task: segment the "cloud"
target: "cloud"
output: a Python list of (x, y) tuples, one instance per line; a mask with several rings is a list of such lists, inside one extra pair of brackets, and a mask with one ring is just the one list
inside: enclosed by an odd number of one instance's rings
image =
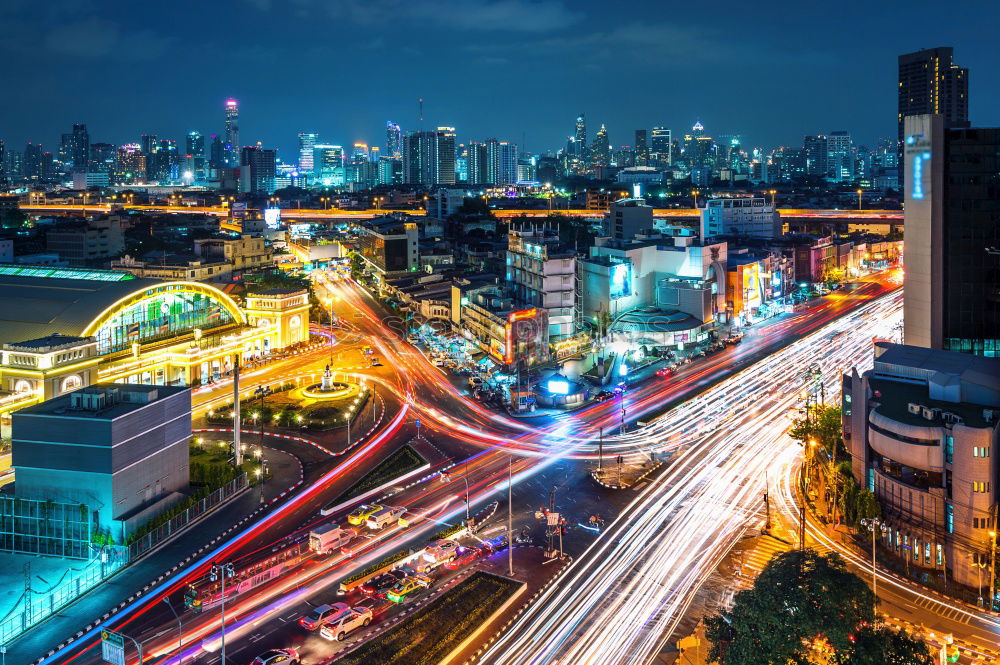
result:
[[(412, 0), (287, 0), (296, 16), (323, 9), (333, 18), (364, 26), (388, 26), (405, 21), (415, 21), (448, 29), (501, 31), (537, 33), (561, 29), (576, 24), (584, 18), (581, 13), (571, 9), (561, 0)], [(265, 11), (271, 9), (271, 0), (244, 0), (258, 9)]]
[(53, 55), (94, 59), (98, 59), (113, 55), (127, 56), (128, 59), (153, 59), (164, 55), (169, 48), (170, 40), (147, 29), (132, 30), (122, 29), (116, 22), (96, 17), (92, 17), (54, 26), (44, 36), (44, 44), (47, 51)]

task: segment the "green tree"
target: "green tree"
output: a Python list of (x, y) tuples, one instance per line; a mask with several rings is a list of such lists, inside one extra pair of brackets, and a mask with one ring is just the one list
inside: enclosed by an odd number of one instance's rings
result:
[(897, 631), (885, 626), (865, 626), (856, 633), (854, 640), (854, 649), (847, 658), (835, 662), (853, 665), (934, 665), (935, 661), (924, 642), (902, 631)]
[(731, 609), (706, 621), (706, 635), (712, 643), (710, 659), (733, 665), (780, 665), (809, 662), (818, 647), (828, 649), (839, 656), (853, 653), (855, 635), (859, 629), (874, 621), (873, 593), (861, 579), (848, 571), (844, 562), (836, 553), (825, 557), (813, 550), (796, 550), (778, 555), (768, 563), (751, 589), (738, 593)]
[(789, 433), (791, 437), (804, 443), (814, 438), (830, 455), (834, 455), (842, 445), (842, 412), (840, 407), (832, 406), (817, 405), (810, 408), (808, 416), (800, 419), (794, 419)]

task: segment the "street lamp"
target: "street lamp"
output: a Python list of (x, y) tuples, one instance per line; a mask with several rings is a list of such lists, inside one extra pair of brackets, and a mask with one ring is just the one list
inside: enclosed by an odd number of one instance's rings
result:
[(772, 207), (775, 207), (776, 203), (775, 204), (776, 198), (775, 200), (776, 194), (776, 190), (772, 189), (767, 192), (771, 195), (772, 201), (771, 200)]
[(862, 200), (863, 190), (860, 188), (856, 190), (856, 191), (858, 198), (858, 210), (861, 211), (862, 209)]
[(991, 540), (990, 569), (990, 600), (989, 607), (992, 612), (996, 596), (995, 584), (996, 578), (996, 572), (995, 567), (996, 557), (997, 531), (990, 531), (989, 533)]
[(872, 575), (874, 602), (877, 609), (877, 587), (876, 564), (876, 534), (880, 531), (883, 535), (887, 532), (887, 527), (882, 521), (877, 518), (865, 518), (861, 520), (862, 526), (869, 529), (872, 535)]
[(697, 198), (700, 192), (700, 191), (696, 189), (692, 189), (691, 193), (693, 197), (694, 208), (697, 209), (698, 205)]
[(183, 631), (181, 619), (171, 603), (169, 597), (165, 596), (162, 600), (164, 602), (174, 615), (178, 625), (178, 665), (183, 665)]
[(213, 563), (210, 570), (210, 580), (214, 582), (220, 579), (221, 583), (221, 665), (226, 665), (225, 628), (225, 592), (226, 578), (233, 578), (235, 574), (232, 563), (228, 563), (220, 565)]

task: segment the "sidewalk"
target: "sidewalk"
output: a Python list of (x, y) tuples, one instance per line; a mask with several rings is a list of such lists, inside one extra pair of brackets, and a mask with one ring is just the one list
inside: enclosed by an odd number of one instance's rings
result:
[[(181, 564), (209, 547), (223, 534), (245, 523), (255, 511), (261, 507), (261, 489), (257, 486), (250, 489), (203, 519), (157, 550), (125, 568), (7, 646), (7, 663), (29, 664), (42, 657), (110, 611), (116, 609), (159, 580), (170, 576)], [(264, 498), (268, 505), (302, 483), (302, 466), (298, 459), (287, 453), (269, 449), (268, 454), (272, 476), (263, 486)]]

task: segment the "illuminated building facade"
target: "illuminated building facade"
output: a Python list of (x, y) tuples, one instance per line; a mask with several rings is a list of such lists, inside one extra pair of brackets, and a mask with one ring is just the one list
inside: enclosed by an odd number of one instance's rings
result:
[(232, 167), (236, 167), (240, 165), (239, 113), (238, 102), (234, 99), (230, 99), (226, 101), (225, 112), (225, 137), (224, 141), (225, 157), (225, 165)]
[(125, 272), (25, 266), (0, 266), (0, 341), (4, 341), (0, 381), (13, 394), (0, 398), (0, 415), (4, 416), (25, 405), (93, 383), (123, 382), (157, 385), (202, 385), (218, 379), (232, 368), (232, 359), (236, 354), (247, 360), (308, 340), (308, 295), (306, 291), (250, 293), (243, 306), (215, 287), (204, 283), (136, 278)]
[(906, 134), (904, 126), (905, 117), (928, 114), (938, 114), (942, 116), (945, 128), (969, 127), (968, 100), (968, 69), (960, 67), (953, 62), (953, 49), (949, 47), (939, 47), (902, 55), (898, 59), (898, 140), (901, 146)]
[(318, 141), (318, 134), (314, 133), (298, 133), (299, 156), (298, 161), (299, 174), (313, 175), (315, 162), (315, 148)]

